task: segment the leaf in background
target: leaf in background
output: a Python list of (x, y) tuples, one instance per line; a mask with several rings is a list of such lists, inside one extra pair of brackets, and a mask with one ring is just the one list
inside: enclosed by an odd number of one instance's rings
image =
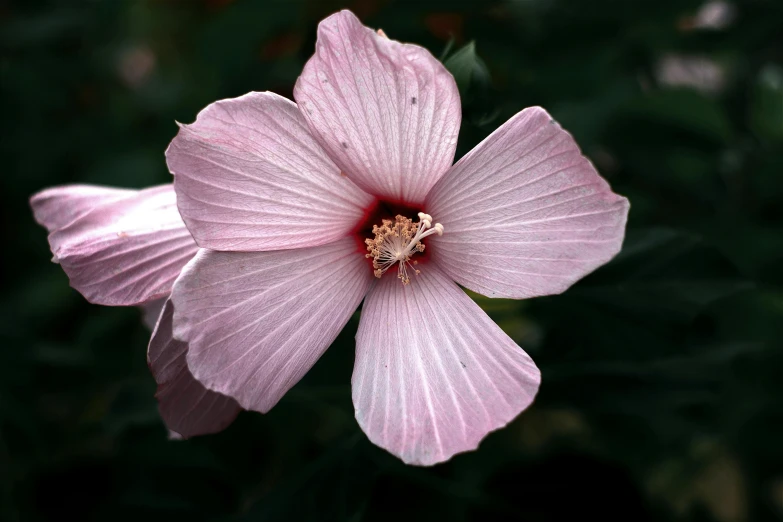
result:
[(751, 283), (743, 279), (729, 260), (713, 247), (704, 244), (702, 240), (692, 234), (666, 229), (650, 229), (642, 231), (632, 231), (628, 233), (623, 250), (615, 259), (572, 289), (568, 294), (620, 308), (627, 314), (652, 315), (656, 319), (690, 320), (707, 305), (716, 300), (753, 287)]
[(36, 16), (20, 17), (16, 19), (11, 18), (8, 22), (3, 24), (3, 30), (0, 37), (0, 44), (16, 47), (36, 45), (53, 41), (78, 31), (83, 30), (88, 23), (90, 15), (89, 11), (82, 9), (58, 9)]
[[(491, 108), (490, 96), (491, 80), (489, 72), (485, 63), (476, 53), (475, 42), (471, 41), (443, 61), (445, 67), (452, 73), (459, 89), (464, 110), (467, 116), (475, 125), (482, 126), (492, 121), (497, 115), (497, 111)], [(444, 53), (450, 49), (449, 45)]]
[(730, 450), (719, 443), (702, 437), (694, 437), (687, 459), (662, 461), (654, 468), (647, 480), (646, 487), (650, 496), (661, 502), (669, 503), (674, 512), (684, 516), (698, 508), (708, 511), (712, 516), (705, 519), (726, 522), (740, 522), (745, 520), (747, 498), (745, 493), (743, 472), (735, 455), (731, 454)]
[[(250, 522), (260, 520), (362, 520), (361, 515), (365, 508), (365, 500), (375, 481), (375, 472), (368, 476), (361, 473), (363, 452), (369, 444), (362, 433), (357, 431), (332, 445), (322, 455), (305, 466), (294, 476), (262, 494), (246, 499), (245, 503), (249, 508), (238, 520)], [(361, 447), (357, 447), (361, 441)]]
[(478, 68), (485, 67), (476, 54), (475, 49), (475, 42), (472, 41), (467, 44), (455, 52), (445, 60), (444, 65), (451, 73), (454, 77), (461, 94), (464, 96), (471, 84), (474, 72)]
[(693, 90), (681, 89), (674, 89), (649, 93), (634, 100), (624, 107), (625, 116), (634, 119), (640, 126), (645, 126), (651, 123), (693, 133), (718, 142), (726, 142), (731, 138), (733, 133), (730, 122), (720, 105), (715, 101)]
[(448, 57), (452, 50), (454, 45), (455, 41), (453, 37), (450, 37), (445, 46), (438, 57), (438, 60), (442, 62)]
[(758, 76), (755, 89), (752, 95), (750, 114), (751, 124), (755, 132), (761, 137), (773, 141), (783, 141), (783, 67), (773, 64), (768, 64), (761, 71)]

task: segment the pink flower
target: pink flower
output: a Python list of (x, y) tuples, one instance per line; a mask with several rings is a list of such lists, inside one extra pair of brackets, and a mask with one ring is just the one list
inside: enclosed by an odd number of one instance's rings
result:
[[(156, 332), (172, 343), (170, 331), (186, 345), (187, 368), (208, 389), (233, 398), (245, 409), (267, 412), (312, 367), (364, 300), (358, 333), (352, 395), (357, 421), (371, 440), (410, 464), (431, 465), (475, 448), (488, 433), (507, 424), (532, 403), (541, 377), (534, 363), (457, 285), (488, 296), (520, 299), (563, 292), (582, 277), (613, 257), (621, 247), (628, 208), (627, 200), (613, 193), (572, 139), (542, 108), (528, 108), (513, 117), (453, 166), (461, 115), (459, 94), (453, 78), (431, 54), (418, 46), (396, 42), (363, 26), (353, 14), (345, 10), (320, 22), (315, 54), (308, 62), (293, 91), (296, 104), (272, 93), (253, 93), (209, 105), (191, 125), (183, 125), (167, 151), (180, 213), (201, 250), (183, 269)], [(164, 358), (174, 349), (152, 338)]]
[(138, 305), (144, 310), (144, 322), (155, 329), (148, 356), (149, 363), (158, 384), (157, 394), (161, 415), (169, 429), (184, 436), (189, 436), (220, 431), (235, 418), (240, 409), (234, 400), (207, 390), (191, 376), (185, 361), (187, 344), (172, 338), (170, 306), (161, 311), (182, 268), (196, 253), (197, 247), (178, 214), (173, 185), (136, 190), (84, 185), (71, 185), (47, 189), (33, 196), (30, 201), (36, 220), (49, 231), (49, 242), (54, 261), (60, 264), (68, 276), (73, 287), (93, 303), (118, 306)]

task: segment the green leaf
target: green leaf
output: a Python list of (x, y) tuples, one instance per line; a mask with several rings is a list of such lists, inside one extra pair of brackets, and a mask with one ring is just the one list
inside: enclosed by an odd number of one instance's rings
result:
[(475, 47), (475, 42), (471, 41), (453, 54), (445, 60), (444, 65), (453, 75), (462, 96), (466, 96), (468, 91), (473, 84), (487, 84), (489, 81), (489, 73), (485, 64), (481, 58), (477, 55)]
[(750, 118), (753, 129), (761, 138), (777, 141), (783, 141), (783, 67), (771, 64), (764, 67), (758, 75), (756, 88), (753, 94)]
[(625, 108), (625, 115), (632, 118), (640, 125), (647, 125), (651, 123), (699, 135), (720, 142), (726, 142), (731, 139), (733, 133), (730, 122), (723, 109), (717, 102), (695, 91), (683, 89), (667, 90), (644, 95), (628, 104)]
[(665, 229), (649, 229), (629, 233), (623, 250), (614, 260), (575, 288), (570, 294), (606, 304), (619, 307), (626, 313), (637, 313), (661, 320), (666, 318), (689, 321), (706, 306), (719, 299), (741, 291), (753, 288), (752, 283), (742, 278), (732, 263), (715, 248), (705, 244), (699, 237), (683, 232)]

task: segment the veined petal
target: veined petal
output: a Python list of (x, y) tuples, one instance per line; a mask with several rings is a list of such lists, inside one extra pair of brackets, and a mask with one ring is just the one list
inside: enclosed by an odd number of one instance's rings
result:
[(237, 98), (215, 102), (200, 112), (195, 123), (182, 126), (166, 153), (169, 169), (174, 174), (178, 206), (187, 226), (200, 246), (223, 251), (258, 251), (296, 248), (326, 244), (344, 236), (356, 226), (373, 200), (344, 176), (313, 138), (299, 110), (293, 102), (270, 92), (258, 93), (253, 92)]
[(358, 253), (354, 239), (349, 237), (327, 245), (295, 250), (244, 253), (201, 250), (177, 281), (172, 296), (175, 309), (174, 336), (189, 343), (188, 366), (195, 377), (208, 388), (235, 398), (243, 408), (263, 412), (269, 411), (279, 400), (312, 366), (337, 336), (363, 298), (372, 280), (372, 273), (362, 255)]
[(349, 11), (342, 11), (325, 19), (319, 24), (315, 55), (308, 61), (294, 89), (294, 96), (317, 139), (344, 173), (366, 191), (380, 197), (412, 204), (422, 204), (428, 191), (452, 164), (461, 120), (460, 98), (454, 78), (428, 51), (418, 46), (391, 40), (366, 27)]
[(544, 109), (533, 107), (518, 113), (459, 161), (440, 181), (428, 196), (426, 210), (445, 227), (443, 236), (429, 238), (431, 256), (445, 272), (461, 285), (490, 297), (526, 298), (563, 292), (579, 279), (611, 259), (621, 249), (629, 206), (627, 199), (613, 193), (607, 183), (581, 153), (573, 138), (556, 123)]
[(235, 419), (241, 408), (234, 400), (221, 394), (208, 390), (191, 375), (186, 363), (187, 343), (173, 339), (172, 327), (173, 307), (169, 299), (167, 300), (151, 338), (148, 350), (148, 364), (157, 384), (156, 398), (159, 402), (159, 411), (167, 427), (172, 431), (185, 438), (222, 431)]
[(136, 305), (168, 295), (181, 269), (196, 253), (197, 247), (181, 219), (177, 210), (173, 185), (164, 185), (134, 192), (130, 196), (98, 206), (64, 227), (56, 230), (48, 238), (55, 261), (59, 262), (69, 278), (72, 286), (91, 302), (106, 305)]
[(403, 286), (395, 277), (384, 277), (375, 285), (366, 298), (357, 335), (357, 356), (352, 380), (354, 405), (358, 422), (371, 441), (411, 464), (430, 465), (445, 461), (457, 453), (473, 450), (488, 433), (505, 425), (532, 403), (540, 382), (540, 373), (530, 357), (505, 334), (467, 295), (432, 264), (428, 263), (409, 285)]
[(66, 185), (46, 189), (32, 196), (30, 202), (36, 221), (47, 229), (50, 233), (68, 225), (95, 208), (101, 205), (129, 197), (135, 194), (135, 190), (89, 185)]

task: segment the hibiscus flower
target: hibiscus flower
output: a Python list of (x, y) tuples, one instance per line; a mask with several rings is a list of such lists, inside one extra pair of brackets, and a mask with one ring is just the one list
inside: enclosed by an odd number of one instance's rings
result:
[(167, 151), (179, 212), (200, 249), (178, 277), (151, 344), (161, 360), (186, 360), (188, 372), (207, 389), (234, 400), (245, 409), (266, 412), (314, 365), (364, 300), (356, 341), (352, 394), (357, 421), (371, 441), (411, 464), (432, 465), (474, 448), (490, 432), (507, 424), (534, 401), (541, 375), (530, 357), (465, 294), (459, 285), (486, 296), (521, 299), (560, 293), (614, 256), (621, 248), (629, 205), (626, 199), (613, 193), (572, 139), (541, 107), (523, 109), (452, 166), (461, 118), (458, 89), (451, 74), (424, 48), (391, 40), (363, 26), (353, 14), (344, 10), (320, 22), (315, 54), (307, 63), (293, 91), (296, 104), (273, 93), (253, 93), (207, 106), (192, 125), (183, 125)]

